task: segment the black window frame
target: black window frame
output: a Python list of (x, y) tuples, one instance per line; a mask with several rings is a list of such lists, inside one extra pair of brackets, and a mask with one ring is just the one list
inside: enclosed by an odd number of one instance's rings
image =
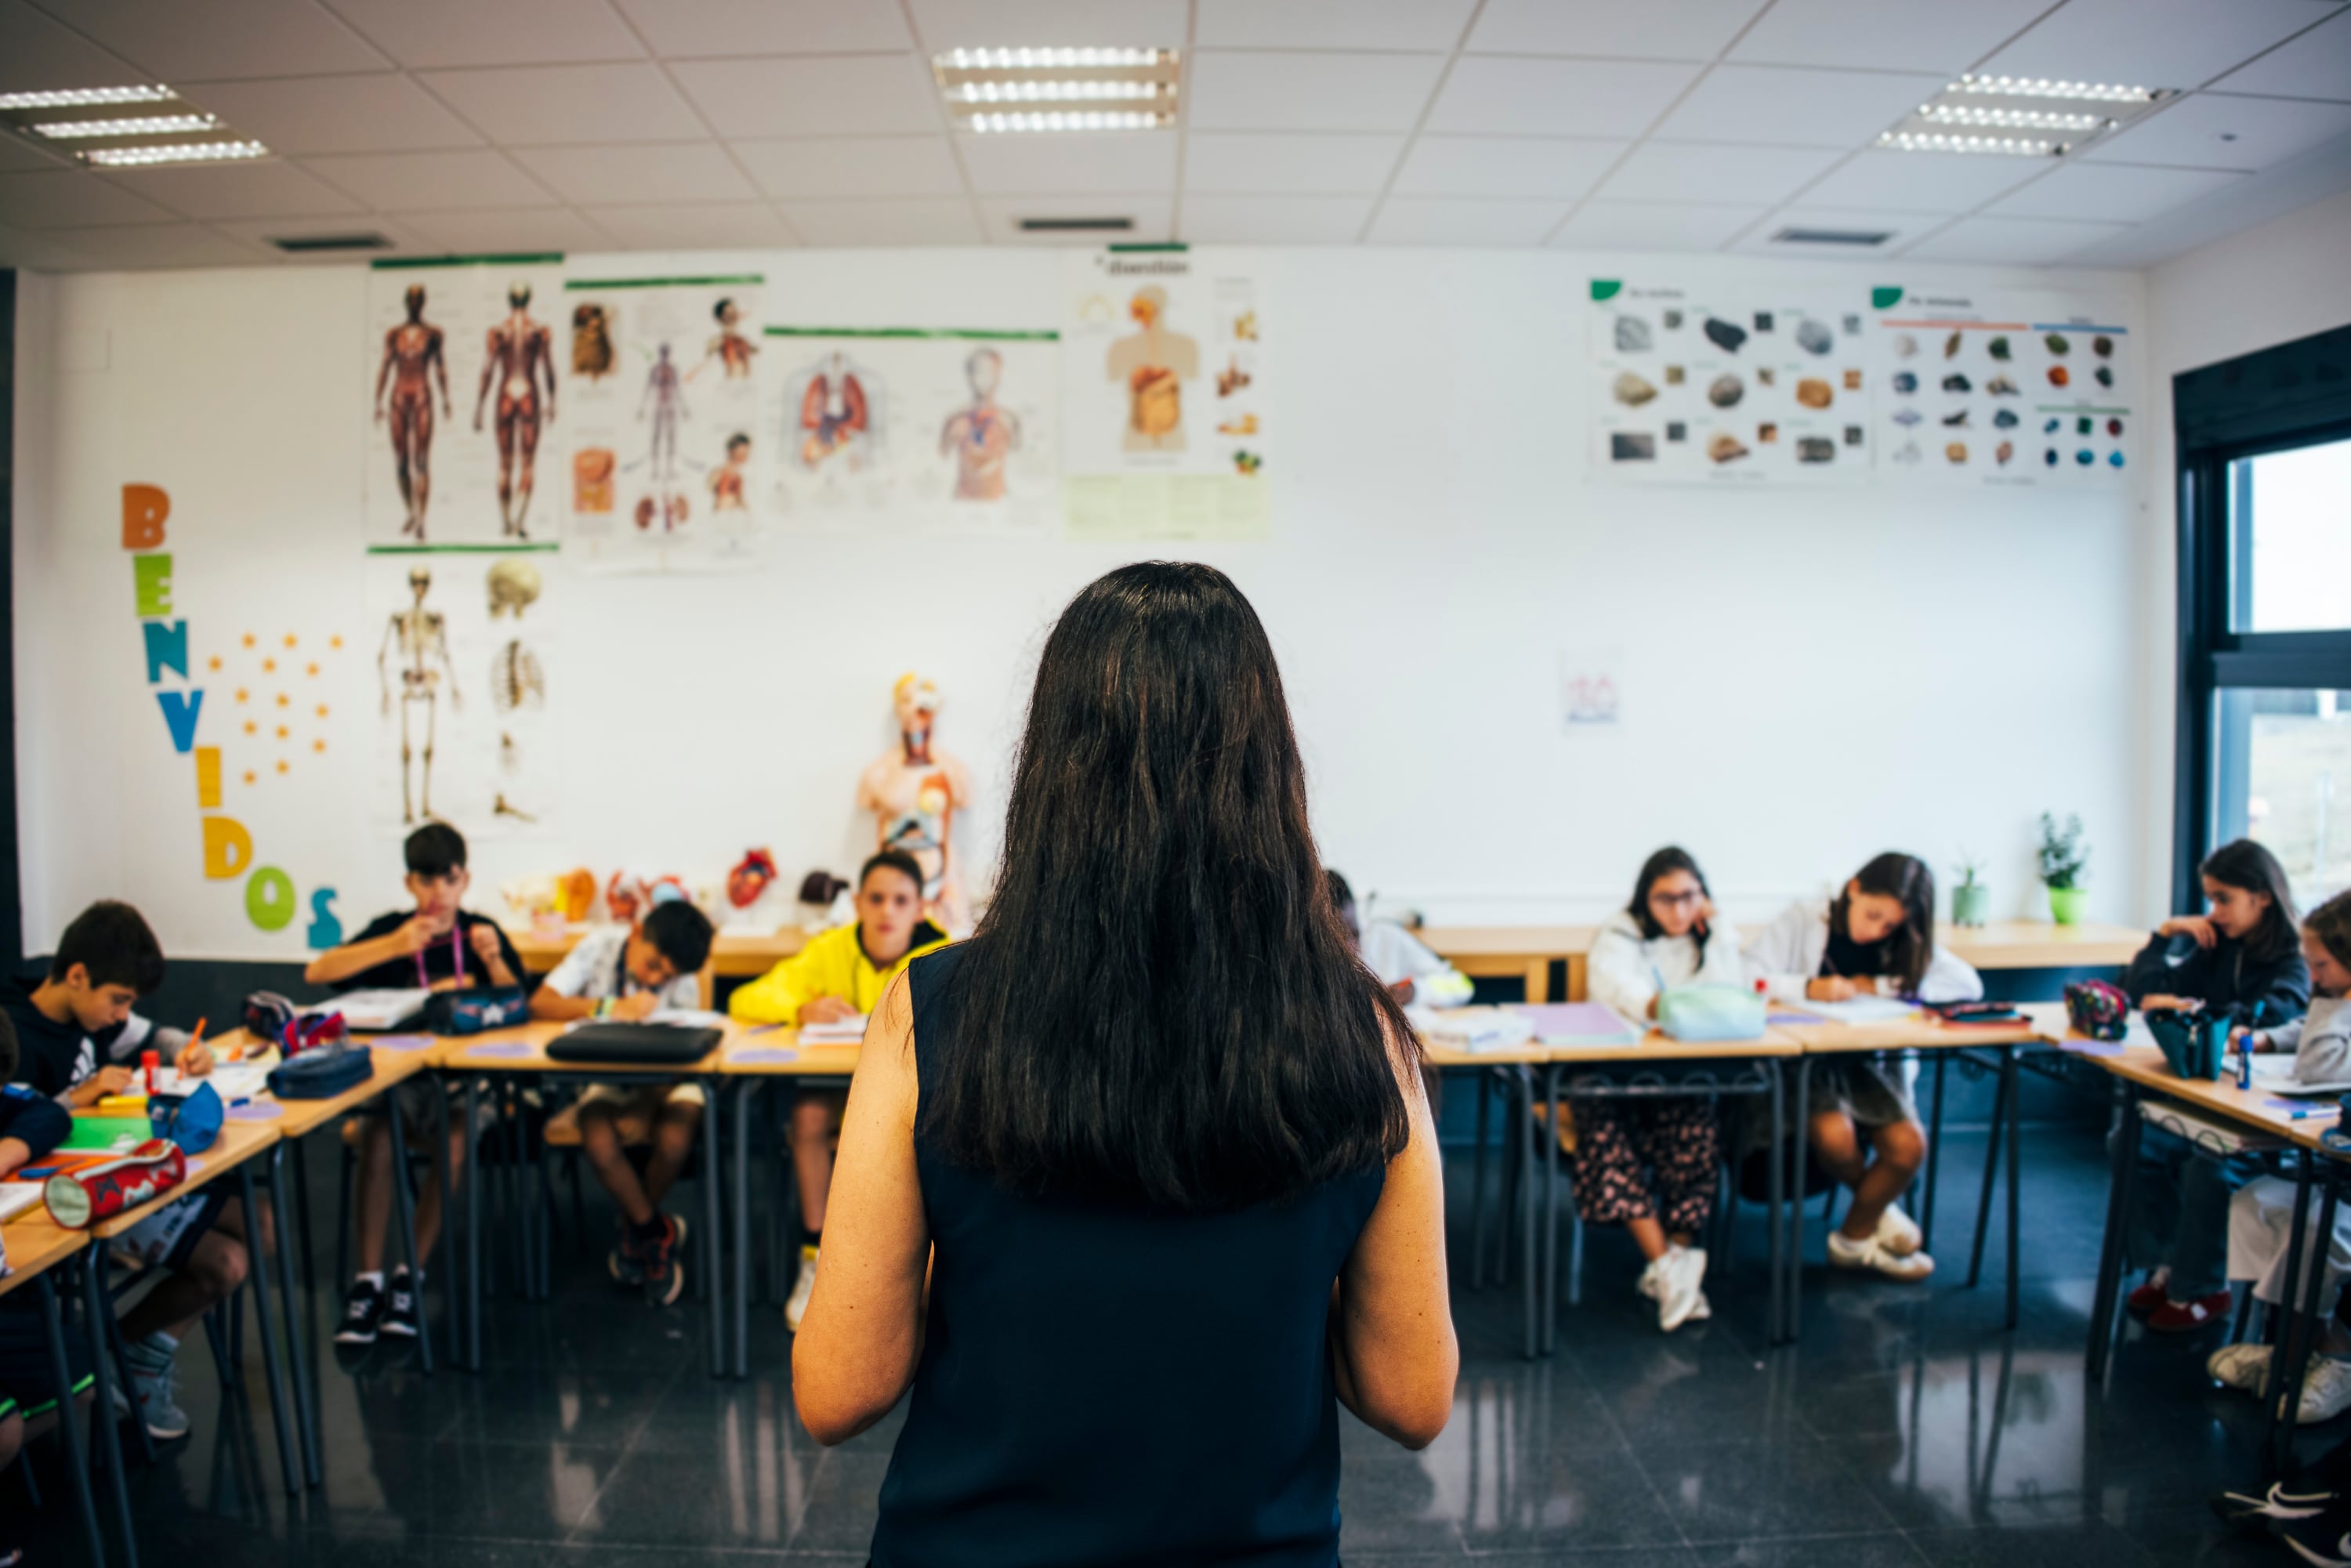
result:
[(2231, 504), (2231, 465), (2243, 458), (2351, 439), (2351, 325), (2179, 374), (2172, 380), (2177, 467), (2178, 650), (2171, 909), (2193, 909), (2201, 897), (2196, 868), (2211, 850), (2219, 801), (2220, 694), (2228, 690), (2351, 688), (2351, 629), (2265, 632), (2237, 630), (2251, 582), (2231, 577), (2231, 566), (2242, 543), (2231, 530), (2251, 525), (2250, 508)]

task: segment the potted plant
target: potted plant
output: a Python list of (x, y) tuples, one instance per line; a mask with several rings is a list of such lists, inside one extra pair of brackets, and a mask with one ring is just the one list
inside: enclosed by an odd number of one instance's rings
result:
[(1959, 880), (1952, 888), (1951, 920), (1956, 926), (1979, 927), (1984, 925), (1989, 909), (1989, 888), (1980, 880), (1983, 863), (1963, 850), (1958, 866)]
[(2052, 920), (2060, 925), (2077, 923), (2086, 894), (2080, 883), (2089, 852), (2082, 841), (2083, 825), (2077, 814), (2070, 814), (2061, 829), (2052, 814), (2044, 811), (2040, 818), (2041, 841), (2038, 852), (2040, 877), (2047, 889)]

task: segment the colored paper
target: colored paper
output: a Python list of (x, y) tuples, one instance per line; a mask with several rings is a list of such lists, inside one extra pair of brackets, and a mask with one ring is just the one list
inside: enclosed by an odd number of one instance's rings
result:
[(756, 1046), (738, 1049), (725, 1059), (729, 1065), (744, 1066), (756, 1065), (783, 1065), (798, 1061), (800, 1053), (795, 1049), (775, 1046)]

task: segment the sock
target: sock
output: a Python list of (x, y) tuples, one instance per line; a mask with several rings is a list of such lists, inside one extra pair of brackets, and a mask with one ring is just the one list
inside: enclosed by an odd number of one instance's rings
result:
[(804, 1235), (804, 1247), (812, 1249), (820, 1248), (821, 1234), (820, 1229), (810, 1229)]
[(380, 1270), (371, 1271), (361, 1271), (355, 1276), (354, 1285), (370, 1285), (380, 1291), (383, 1288), (385, 1282), (384, 1274)]
[[(411, 1279), (411, 1270), (404, 1267), (394, 1269), (392, 1272), (392, 1278), (395, 1284), (403, 1289), (410, 1288)], [(415, 1278), (420, 1283), (422, 1276), (420, 1272)]]

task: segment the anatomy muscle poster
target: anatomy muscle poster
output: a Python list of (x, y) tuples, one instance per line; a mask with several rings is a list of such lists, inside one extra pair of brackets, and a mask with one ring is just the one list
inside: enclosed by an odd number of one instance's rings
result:
[(776, 362), (769, 407), (761, 425), (776, 443), (770, 504), (781, 526), (794, 529), (948, 532), (1033, 531), (1049, 520), (1055, 497), (1057, 365), (1054, 333), (949, 329), (820, 328), (778, 325), (767, 328), (765, 348)]
[(1064, 513), (1070, 537), (1099, 538), (1262, 538), (1269, 528), (1266, 318), (1259, 259), (1247, 251), (1139, 246), (1074, 254), (1069, 258), (1062, 335)]
[(767, 486), (761, 478), (773, 444), (759, 432), (761, 378), (768, 372), (757, 323), (763, 279), (756, 275), (678, 278), (568, 279), (564, 289), (563, 352), (572, 410), (564, 486), (565, 542), (580, 567), (605, 570), (721, 570), (756, 556)]
[(1868, 478), (1871, 460), (1866, 320), (1858, 306), (1831, 291), (1685, 285), (1675, 282), (1593, 279), (1590, 284), (1593, 469), (1610, 479), (1714, 484), (1855, 483)]
[(378, 263), (370, 273), (367, 324), (371, 432), (368, 444), (362, 528), (370, 550), (410, 551), (455, 547), (553, 548), (562, 495), (553, 458), (562, 448), (558, 420), (568, 387), (555, 316), (562, 308), (561, 256), (528, 256)]

